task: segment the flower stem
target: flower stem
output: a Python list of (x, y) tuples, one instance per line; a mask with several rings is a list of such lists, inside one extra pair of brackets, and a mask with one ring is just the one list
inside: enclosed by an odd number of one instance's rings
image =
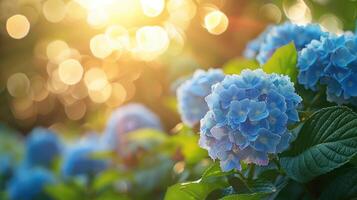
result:
[(255, 166), (256, 165), (253, 164), (249, 165), (249, 167), (248, 180), (252, 180), (254, 176), (255, 168)]

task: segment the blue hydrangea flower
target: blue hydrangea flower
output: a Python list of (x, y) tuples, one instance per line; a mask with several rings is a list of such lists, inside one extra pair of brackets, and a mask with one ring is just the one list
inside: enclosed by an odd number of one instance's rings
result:
[(207, 149), (211, 159), (219, 159), (223, 171), (228, 171), (232, 169), (241, 169), (240, 161), (262, 165), (268, 165), (268, 154), (275, 154), (281, 152), (287, 148), (290, 142), (291, 136), (286, 125), (299, 121), (299, 118), (296, 110), (302, 100), (300, 96), (296, 94), (293, 84), (288, 76), (273, 74), (266, 74), (260, 69), (256, 70), (243, 70), (240, 75), (229, 75), (221, 82), (213, 85), (211, 94), (206, 97), (209, 110), (201, 121), (200, 134), (200, 147)]
[(260, 34), (257, 38), (249, 42), (246, 47), (243, 53), (244, 57), (248, 58), (249, 59), (255, 59), (259, 52), (261, 46), (264, 42), (267, 35), (270, 31), (272, 27), (273, 26), (268, 26), (265, 30), (265, 31)]
[(11, 157), (9, 156), (11, 155), (0, 155), (0, 179), (3, 178), (4, 178), (10, 175), (12, 171), (13, 166), (13, 162)]
[(44, 187), (55, 182), (54, 176), (48, 171), (42, 168), (25, 169), (25, 168), (17, 171), (14, 177), (10, 181), (7, 187), (7, 192), (10, 200), (27, 200), (44, 199), (42, 200), (50, 199), (45, 192)]
[(327, 34), (321, 30), (319, 25), (311, 24), (305, 26), (301, 26), (287, 22), (279, 25), (268, 27), (267, 31), (263, 32), (257, 39), (250, 43), (245, 51), (248, 58), (253, 58), (253, 55), (256, 54), (256, 59), (262, 64), (266, 63), (268, 59), (272, 56), (276, 49), (289, 43), (293, 41), (297, 50), (299, 51), (302, 49), (313, 40), (319, 40), (323, 36), (327, 36)]
[(315, 91), (317, 91), (319, 85), (327, 85), (326, 95), (327, 93), (327, 100), (331, 102), (335, 102), (338, 104), (346, 104), (350, 103), (357, 106), (357, 37), (351, 34), (345, 34), (340, 36), (331, 35), (323, 38), (319, 41), (313, 41), (300, 52), (298, 58), (298, 67), (299, 69), (298, 82), (308, 89)]
[(62, 173), (65, 177), (76, 176), (90, 176), (95, 175), (105, 170), (108, 166), (108, 161), (104, 159), (98, 158), (93, 157), (95, 153), (99, 153), (99, 152), (104, 150), (101, 144), (96, 140), (88, 139), (84, 141), (83, 140), (69, 148), (65, 154), (62, 167)]
[(132, 103), (121, 107), (114, 111), (108, 121), (104, 137), (104, 141), (108, 146), (109, 148), (113, 149), (117, 149), (121, 139), (126, 133), (132, 132), (141, 129), (152, 129), (161, 130), (163, 129), (160, 120), (158, 116), (146, 107), (143, 104)]
[(27, 165), (34, 166), (40, 166), (49, 167), (58, 156), (60, 156), (62, 148), (62, 145), (58, 137), (55, 133), (48, 129), (38, 127), (38, 128), (33, 129), (27, 139), (26, 144), (25, 161)]
[(224, 78), (224, 74), (221, 70), (217, 69), (211, 69), (206, 72), (202, 70), (198, 70), (194, 73), (192, 78), (188, 80), (181, 84), (177, 90), (178, 108), (181, 115), (182, 121), (187, 125), (192, 127), (196, 124), (201, 120), (208, 110), (208, 107), (204, 99), (208, 95), (211, 93), (211, 86), (223, 80)]

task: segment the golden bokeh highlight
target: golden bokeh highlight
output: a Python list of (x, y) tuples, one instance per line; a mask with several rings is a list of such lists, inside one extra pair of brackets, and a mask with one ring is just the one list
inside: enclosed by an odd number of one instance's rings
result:
[(95, 36), (90, 40), (90, 49), (92, 53), (95, 57), (103, 59), (111, 55), (113, 51), (108, 41), (106, 36), (104, 34), (100, 34)]
[(112, 88), (111, 84), (106, 84), (103, 89), (97, 90), (89, 89), (88, 92), (90, 99), (95, 103), (103, 103), (107, 101), (110, 97), (112, 92)]
[(79, 82), (81, 79), (83, 75), (83, 68), (81, 64), (77, 60), (73, 59), (69, 59), (64, 61), (59, 65), (58, 71), (59, 75), (59, 76), (62, 82), (69, 85), (73, 85)]
[(15, 39), (21, 39), (27, 36), (30, 30), (30, 23), (26, 17), (22, 15), (15, 15), (7, 19), (6, 26), (7, 34), (8, 32), (9, 36)]
[(80, 100), (86, 98), (88, 95), (87, 88), (84, 82), (85, 81), (82, 81), (77, 84), (71, 87), (71, 89), (70, 93), (74, 99)]
[(52, 61), (58, 63), (60, 59), (62, 53), (67, 50), (69, 49), (69, 47), (67, 43), (61, 40), (55, 40), (51, 42), (47, 45), (46, 52), (47, 58)]
[(204, 18), (204, 26), (208, 31), (210, 33), (214, 35), (219, 35), (226, 31), (228, 27), (229, 21), (227, 16), (222, 12), (218, 10), (214, 10), (206, 14), (206, 15)]
[(111, 96), (109, 98), (106, 102), (106, 104), (110, 107), (114, 108), (119, 106), (124, 103), (126, 99), (127, 93), (124, 87), (124, 86), (119, 83), (112, 83), (112, 89)]
[(163, 0), (140, 0), (141, 6), (144, 14), (149, 17), (156, 17), (160, 15), (164, 9), (165, 5), (165, 1)]
[(118, 25), (112, 25), (107, 28), (105, 34), (107, 41), (111, 47), (112, 48), (116, 50), (121, 50), (128, 49), (130, 45), (130, 41), (129, 34), (128, 30), (122, 26)]
[(44, 17), (50, 22), (55, 23), (57, 23), (63, 20), (66, 15), (66, 11), (67, 7), (65, 3), (61, 0), (48, 0), (44, 2), (42, 9)]
[(7, 89), (10, 95), (14, 97), (22, 97), (28, 95), (30, 91), (30, 81), (26, 74), (22, 73), (15, 73), (10, 76), (7, 81)]
[(96, 67), (90, 69), (86, 72), (84, 77), (84, 81), (88, 89), (88, 90), (95, 91), (101, 90), (106, 87), (107, 84), (108, 86), (108, 82), (107, 77), (105, 73), (101, 68)]
[(297, 0), (292, 3), (288, 1), (283, 1), (283, 8), (284, 12), (286, 15), (290, 20), (292, 22), (296, 24), (300, 24), (305, 25), (303, 24), (311, 23), (312, 19), (312, 16), (311, 11), (304, 1), (302, 0)]
[(133, 51), (140, 57), (145, 60), (150, 60), (154, 59), (166, 51), (169, 45), (169, 38), (167, 33), (165, 29), (159, 26), (144, 26), (137, 30), (136, 35), (137, 48)]
[(66, 105), (65, 108), (65, 112), (68, 118), (72, 120), (78, 120), (82, 119), (85, 115), (87, 108), (86, 104), (82, 101), (78, 101), (70, 105)]
[(48, 84), (48, 89), (53, 93), (58, 94), (62, 94), (62, 93), (66, 92), (69, 87), (69, 86), (62, 81), (59, 75), (59, 70), (57, 69), (53, 71), (49, 80), (48, 81), (47, 86)]
[(68, 20), (74, 20), (72, 21), (84, 19), (87, 15), (85, 10), (78, 2), (74, 1), (69, 1), (66, 5), (66, 18), (70, 19)]
[(30, 81), (31, 85), (31, 92), (32, 100), (39, 102), (42, 101), (48, 97), (49, 93), (49, 92), (46, 86), (46, 80), (42, 77), (38, 75), (37, 75), (33, 77), (32, 76)]

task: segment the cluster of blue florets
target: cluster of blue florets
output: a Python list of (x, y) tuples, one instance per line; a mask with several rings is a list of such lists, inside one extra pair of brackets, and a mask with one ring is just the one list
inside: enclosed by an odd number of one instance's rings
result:
[(50, 167), (53, 163), (60, 155), (62, 151), (62, 144), (58, 137), (55, 133), (48, 129), (40, 127), (33, 129), (26, 141), (26, 150), (25, 161), (27, 165), (33, 166), (37, 166)]
[(290, 141), (291, 135), (287, 129), (287, 124), (299, 121), (298, 115), (296, 109), (302, 100), (300, 96), (296, 94), (293, 84), (287, 76), (272, 74), (266, 74), (261, 69), (252, 71), (250, 70), (245, 70), (239, 75), (230, 75), (225, 77), (223, 81), (214, 85), (211, 92), (206, 98), (209, 110), (201, 121), (200, 142), (201, 147), (207, 149), (211, 158), (220, 160), (222, 170), (227, 171), (233, 169), (241, 169), (240, 162), (253, 163), (260, 165), (268, 165), (268, 154), (274, 154), (282, 151), (288, 147)]
[(90, 138), (78, 143), (71, 148), (67, 151), (63, 161), (62, 169), (62, 173), (65, 177), (78, 176), (85, 176), (85, 177), (89, 176), (93, 177), (99, 173), (103, 171), (108, 167), (108, 163), (106, 159), (101, 158), (97, 158), (94, 156), (105, 149), (98, 142), (95, 138), (91, 139)]
[(351, 34), (346, 34), (339, 36), (332, 35), (323, 38), (319, 41), (313, 41), (300, 52), (298, 58), (298, 66), (299, 70), (298, 81), (307, 88), (317, 92), (319, 85), (326, 85), (327, 100), (339, 104), (346, 104), (350, 103), (357, 106), (357, 37)]
[(253, 58), (255, 54), (257, 59), (260, 64), (264, 64), (272, 55), (276, 49), (289, 43), (294, 42), (296, 48), (299, 52), (302, 49), (313, 40), (319, 40), (323, 36), (327, 36), (327, 33), (322, 31), (319, 26), (314, 24), (310, 24), (305, 26), (301, 26), (287, 22), (283, 24), (271, 27), (268, 27), (267, 31), (263, 32), (261, 36), (258, 37), (258, 39), (253, 41), (253, 43), (248, 44), (245, 54), (249, 58)]
[(221, 70), (217, 69), (211, 69), (207, 71), (198, 70), (194, 73), (192, 78), (188, 80), (181, 84), (177, 90), (178, 106), (179, 111), (181, 115), (182, 121), (186, 124), (191, 127), (195, 125), (201, 120), (208, 110), (208, 107), (204, 99), (211, 91), (211, 86), (223, 80), (224, 78), (224, 74)]
[(22, 168), (24, 169), (19, 169), (9, 183), (7, 188), (8, 196), (10, 200), (25, 200), (40, 199), (47, 200), (51, 198), (47, 195), (45, 191), (45, 187), (55, 183), (55, 179), (52, 173), (46, 169), (40, 168)]
[(114, 111), (108, 121), (104, 136), (104, 141), (107, 147), (114, 150), (119, 150), (119, 148), (126, 148), (124, 147), (120, 147), (120, 145), (124, 145), (125, 134), (131, 132), (135, 131), (139, 129), (150, 129), (161, 130), (163, 129), (160, 120), (158, 116), (146, 107), (143, 104), (132, 103), (121, 107)]

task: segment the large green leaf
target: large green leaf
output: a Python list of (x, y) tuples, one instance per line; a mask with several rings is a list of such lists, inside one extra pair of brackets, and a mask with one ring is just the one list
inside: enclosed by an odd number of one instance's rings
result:
[(241, 58), (236, 58), (231, 60), (230, 60), (226, 63), (223, 66), (223, 71), (227, 74), (240, 74), (241, 71), (245, 69), (255, 69), (259, 68), (259, 63), (256, 62), (258, 61)]
[(220, 199), (221, 200), (260, 200), (266, 196), (268, 194), (264, 193), (254, 193), (252, 194), (238, 194), (226, 196)]
[(296, 81), (297, 75), (297, 66), (296, 68), (297, 60), (297, 51), (293, 42), (290, 43), (281, 47), (276, 50), (272, 56), (263, 66), (263, 70), (268, 73), (274, 73), (288, 75), (294, 83)]
[(322, 109), (312, 115), (304, 124), (296, 140), (291, 144), (291, 148), (280, 156), (280, 161), (281, 165), (286, 172), (288, 176), (297, 181), (302, 182), (306, 182), (313, 179), (315, 177), (328, 172), (345, 164), (357, 153), (357, 114), (346, 107), (340, 107), (336, 106)]
[(213, 191), (217, 189), (222, 189), (228, 186), (228, 183), (224, 176), (228, 174), (220, 171), (219, 164), (215, 163), (209, 167), (203, 174), (202, 178), (196, 181), (181, 183), (176, 184), (168, 188), (165, 196), (165, 200), (180, 200), (184, 199), (191, 200), (199, 200), (204, 199)]
[(357, 167), (352, 167), (354, 168), (347, 169), (344, 174), (339, 176), (332, 181), (325, 189), (322, 193), (320, 199), (327, 200), (353, 199), (351, 198), (357, 196)]

